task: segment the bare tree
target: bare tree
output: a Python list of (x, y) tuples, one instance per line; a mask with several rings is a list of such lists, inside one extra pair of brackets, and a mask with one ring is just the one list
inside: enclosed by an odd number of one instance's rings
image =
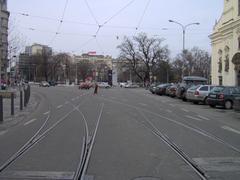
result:
[(88, 60), (81, 60), (81, 61), (77, 63), (78, 75), (80, 78), (80, 80), (81, 78), (84, 82), (85, 80), (88, 76), (92, 76), (93, 67), (94, 67), (92, 63)]
[(158, 38), (149, 38), (146, 33), (142, 33), (136, 36), (135, 36), (131, 39), (127, 37), (125, 37), (123, 41), (118, 47), (120, 50), (120, 56), (119, 58), (124, 60), (128, 60), (132, 71), (137, 75), (142, 82), (150, 81), (151, 75), (152, 74), (150, 74), (155, 67), (157, 62), (161, 60), (165, 60), (168, 59), (169, 53), (169, 51), (167, 47), (161, 47), (161, 44), (163, 40)]
[(181, 53), (177, 55), (177, 56), (172, 64), (173, 67), (176, 75), (178, 80), (180, 80), (180, 77), (188, 75), (201, 76), (207, 78), (209, 77), (210, 73), (210, 63), (211, 61), (210, 54), (207, 52), (198, 48), (199, 47), (194, 47), (194, 48), (189, 51), (190, 50), (185, 50)]

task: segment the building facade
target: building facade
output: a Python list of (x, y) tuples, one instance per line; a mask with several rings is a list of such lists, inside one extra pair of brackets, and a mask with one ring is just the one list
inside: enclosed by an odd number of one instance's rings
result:
[(240, 86), (240, 0), (224, 0), (224, 7), (223, 12), (221, 17), (214, 27), (213, 32), (210, 36), (212, 48), (211, 74), (212, 84), (219, 85)]
[(93, 64), (93, 71), (92, 78), (95, 80), (100, 82), (101, 81), (109, 81), (110, 84), (112, 84), (112, 76), (113, 60), (111, 56), (97, 55), (96, 52), (90, 52), (85, 54), (79, 55), (74, 55), (73, 57), (73, 61), (76, 63), (86, 60)]
[(30, 46), (26, 46), (25, 49), (25, 53), (29, 55), (33, 55), (46, 53), (47, 54), (52, 55), (52, 48), (45, 45), (43, 45), (35, 43), (36, 44), (34, 44)]
[(0, 73), (1, 77), (7, 74), (6, 70), (7, 72), (8, 62), (8, 27), (9, 15), (10, 15), (8, 11), (7, 10), (7, 0), (0, 0)]

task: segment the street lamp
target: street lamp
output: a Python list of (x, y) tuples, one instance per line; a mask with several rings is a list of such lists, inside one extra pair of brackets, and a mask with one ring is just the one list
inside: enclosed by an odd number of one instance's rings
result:
[(173, 20), (169, 20), (169, 22), (177, 24), (181, 26), (183, 34), (183, 52), (185, 49), (185, 38), (186, 28), (192, 25), (199, 25), (201, 24), (197, 22), (195, 23), (190, 23), (186, 25), (184, 25), (178, 22)]

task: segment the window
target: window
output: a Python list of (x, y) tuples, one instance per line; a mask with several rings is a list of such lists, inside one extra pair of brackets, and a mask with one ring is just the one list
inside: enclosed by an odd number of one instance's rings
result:
[(208, 86), (204, 86), (200, 88), (200, 91), (208, 91)]

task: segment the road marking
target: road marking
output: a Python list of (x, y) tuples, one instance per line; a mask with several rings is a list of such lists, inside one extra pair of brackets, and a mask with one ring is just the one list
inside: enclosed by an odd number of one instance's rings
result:
[(188, 112), (190, 111), (184, 108), (181, 108), (182, 111)]
[(42, 114), (46, 115), (50, 113), (50, 112), (51, 111), (48, 111)]
[(204, 120), (205, 120), (209, 121), (210, 119), (206, 117), (199, 115), (197, 115), (198, 117)]
[(38, 119), (33, 119), (29, 121), (24, 124), (24, 126), (26, 126), (32, 123)]
[(0, 136), (5, 134), (9, 131), (5, 130), (0, 132)]
[(138, 104), (143, 106), (147, 106), (147, 104), (142, 103), (138, 103)]
[(202, 121), (202, 119), (199, 119), (199, 118), (187, 115), (184, 117), (188, 117), (187, 118), (199, 121)]
[(224, 129), (235, 133), (240, 134), (240, 131), (237, 130), (227, 126), (222, 126), (222, 129)]
[(63, 105), (59, 105), (58, 107), (57, 105), (57, 109), (59, 109), (63, 107)]
[(168, 113), (172, 113), (172, 111), (168, 109), (166, 110)]

